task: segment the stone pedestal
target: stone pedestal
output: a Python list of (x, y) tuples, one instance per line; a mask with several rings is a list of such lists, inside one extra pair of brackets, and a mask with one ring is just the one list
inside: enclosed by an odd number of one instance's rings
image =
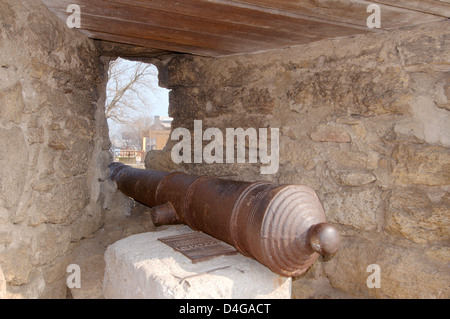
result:
[(221, 256), (205, 261), (194, 263), (182, 254), (158, 240), (160, 238), (193, 232), (188, 226), (171, 226), (159, 231), (135, 235), (119, 241), (108, 247), (104, 257), (106, 263), (103, 290), (105, 298), (125, 299), (198, 299), (202, 298), (209, 299), (291, 299), (291, 278), (281, 277), (256, 261), (238, 254), (229, 256)]

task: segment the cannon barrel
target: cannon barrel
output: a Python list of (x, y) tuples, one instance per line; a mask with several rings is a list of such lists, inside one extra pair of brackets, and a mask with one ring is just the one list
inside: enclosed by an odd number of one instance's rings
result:
[(227, 180), (214, 177), (189, 175), (182, 172), (166, 172), (138, 169), (119, 163), (113, 163), (110, 167), (111, 179), (116, 182), (118, 189), (126, 195), (145, 205), (153, 207), (152, 218), (155, 225), (174, 224), (186, 224), (194, 230), (203, 232), (233, 246), (242, 254), (255, 259), (276, 273), (285, 276), (297, 276), (303, 273), (315, 262), (319, 255), (331, 255), (336, 252), (339, 244), (339, 235), (337, 229), (326, 221), (323, 208), (315, 192), (309, 186), (293, 185), (281, 185), (269, 182), (248, 182)]

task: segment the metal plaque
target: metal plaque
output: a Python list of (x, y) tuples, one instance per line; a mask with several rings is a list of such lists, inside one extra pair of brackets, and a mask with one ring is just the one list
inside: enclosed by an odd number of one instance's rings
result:
[(194, 232), (185, 234), (172, 236), (157, 239), (189, 258), (194, 263), (204, 261), (219, 256), (237, 254), (237, 250), (233, 247), (208, 235), (201, 232)]

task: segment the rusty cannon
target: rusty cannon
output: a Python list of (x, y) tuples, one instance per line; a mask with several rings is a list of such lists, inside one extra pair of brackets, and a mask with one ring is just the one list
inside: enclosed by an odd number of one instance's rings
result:
[(323, 208), (315, 192), (307, 186), (295, 185), (281, 185), (269, 182), (246, 182), (220, 179), (216, 177), (195, 176), (180, 172), (166, 172), (138, 169), (119, 163), (113, 163), (110, 167), (110, 176), (122, 193), (145, 205), (152, 207), (152, 219), (155, 225), (185, 224), (194, 230), (202, 232), (233, 246), (242, 254), (255, 259), (277, 274), (288, 277), (301, 275), (313, 264), (320, 255), (332, 255), (337, 251), (339, 244), (339, 235), (337, 229), (326, 221)]

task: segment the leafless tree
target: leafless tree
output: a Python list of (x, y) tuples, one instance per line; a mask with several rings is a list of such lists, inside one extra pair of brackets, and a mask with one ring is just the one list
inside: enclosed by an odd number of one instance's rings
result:
[(140, 114), (144, 116), (151, 110), (151, 106), (146, 101), (145, 96), (152, 93), (155, 89), (152, 85), (151, 77), (157, 76), (155, 69), (150, 64), (140, 63), (133, 63), (119, 58), (110, 63), (108, 74), (109, 77), (107, 91), (107, 98), (105, 111), (106, 118), (120, 124), (130, 123), (135, 121), (136, 114)]
[(147, 116), (141, 116), (134, 119), (128, 123), (122, 126), (122, 132), (121, 130), (122, 139), (124, 143), (124, 146), (130, 149), (136, 149), (141, 150), (143, 146), (142, 144), (143, 138), (147, 136), (147, 133), (153, 124), (153, 117)]

